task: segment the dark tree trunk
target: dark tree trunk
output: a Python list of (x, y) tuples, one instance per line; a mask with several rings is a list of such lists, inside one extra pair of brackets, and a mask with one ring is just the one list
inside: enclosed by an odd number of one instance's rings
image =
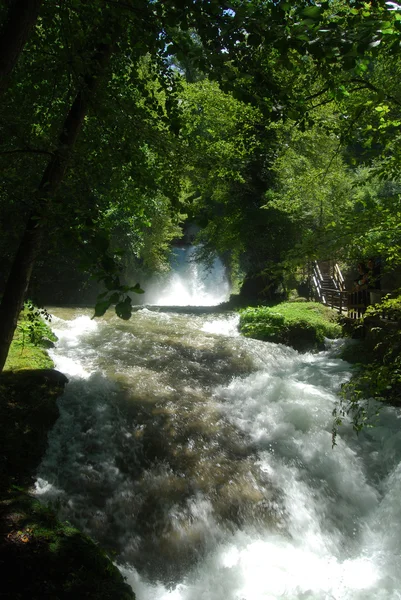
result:
[(68, 161), (80, 131), (95, 91), (112, 54), (112, 45), (101, 44), (94, 55), (82, 88), (77, 95), (65, 120), (59, 138), (58, 147), (44, 172), (37, 194), (36, 211), (31, 214), (12, 265), (0, 306), (0, 373), (4, 366), (17, 323), (18, 317), (23, 304), (34, 264), (37, 256), (40, 251), (43, 238), (46, 233), (46, 216), (52, 208), (52, 199), (62, 181), (67, 168)]
[(41, 5), (43, 0), (13, 0), (10, 4), (7, 16), (0, 32), (0, 93), (2, 93), (7, 85), (8, 79), (14, 68), (29, 36), (31, 29), (35, 25)]

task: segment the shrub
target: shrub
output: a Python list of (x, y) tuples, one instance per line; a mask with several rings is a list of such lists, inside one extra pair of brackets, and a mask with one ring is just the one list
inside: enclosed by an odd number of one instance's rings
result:
[(335, 442), (338, 428), (347, 414), (351, 418), (354, 430), (358, 433), (364, 427), (372, 425), (372, 419), (377, 413), (376, 409), (373, 414), (369, 407), (368, 399), (372, 398), (377, 401), (401, 406), (401, 294), (395, 298), (385, 297), (379, 304), (368, 307), (363, 320), (365, 324), (364, 330), (366, 336), (358, 348), (358, 361), (356, 365), (357, 369), (349, 382), (343, 385), (339, 401), (333, 413), (335, 419), (333, 429), (333, 445)]

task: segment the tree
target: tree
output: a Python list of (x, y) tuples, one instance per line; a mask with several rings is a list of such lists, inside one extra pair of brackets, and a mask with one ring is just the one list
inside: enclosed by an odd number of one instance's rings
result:
[[(204, 79), (199, 82), (187, 85), (182, 93), (183, 124), (181, 134), (187, 147), (187, 162), (186, 179), (189, 183), (187, 212), (201, 227), (199, 238), (201, 245), (199, 254), (204, 260), (211, 259), (216, 251), (222, 257), (232, 273), (232, 279), (238, 279), (240, 270), (247, 274), (257, 292), (270, 296), (281, 278), (266, 267), (278, 261), (282, 250), (291, 242), (290, 226), (286, 215), (273, 208), (269, 211), (261, 211), (267, 190), (273, 185), (275, 176), (271, 169), (272, 161), (276, 151), (277, 140), (274, 128), (264, 124), (264, 117), (258, 109), (246, 104), (221, 90), (217, 83)], [(266, 271), (265, 276), (256, 282), (260, 271)]]
[[(174, 136), (178, 127), (175, 88), (175, 75), (168, 62), (177, 32), (195, 28), (204, 43), (217, 39), (220, 23), (227, 19), (224, 7), (215, 2), (184, 2), (178, 9), (174, 2), (95, 2), (90, 4), (72, 0), (56, 8), (47, 3), (38, 27), (12, 86), (8, 93), (8, 109), (13, 127), (3, 118), (1, 126), (9, 132), (0, 155), (16, 157), (16, 162), (8, 168), (1, 200), (6, 212), (21, 209), (28, 217), (28, 222), (11, 269), (0, 309), (1, 351), (0, 369), (4, 363), (12, 333), (34, 263), (45, 236), (50, 235), (54, 214), (59, 218), (73, 208), (71, 230), (83, 232), (82, 241), (97, 248), (99, 258), (94, 266), (98, 277), (103, 279), (107, 289), (105, 298), (96, 308), (96, 314), (102, 314), (109, 304), (117, 301), (116, 312), (126, 319), (130, 314), (131, 299), (126, 293), (130, 289), (120, 283), (118, 266), (113, 255), (108, 251), (109, 239), (98, 229), (105, 221), (101, 213), (106, 210), (107, 193), (100, 193), (101, 182), (91, 182), (88, 202), (80, 210), (69, 200), (66, 211), (60, 200), (65, 196), (64, 187), (72, 165), (78, 173), (77, 164), (82, 161), (99, 173), (105, 165), (98, 162), (94, 148), (89, 156), (77, 155), (83, 133), (90, 132), (89, 108), (98, 120), (98, 133), (102, 118), (109, 124), (110, 118), (102, 110), (105, 98), (114, 98), (113, 114), (120, 103), (132, 107), (124, 90), (133, 83), (136, 100), (134, 113), (117, 110), (118, 115), (122, 115), (137, 147), (120, 170), (113, 172), (113, 188), (121, 188), (128, 169), (136, 175), (129, 180), (131, 190), (150, 188), (149, 179), (159, 171), (154, 163), (156, 155), (145, 140), (136, 140), (134, 131), (147, 129), (146, 106), (158, 114), (160, 124), (152, 128), (152, 135), (161, 139), (168, 128)], [(139, 60), (146, 55), (151, 55), (154, 67), (154, 80), (161, 90), (159, 98), (138, 76)], [(155, 180), (159, 183), (163, 179), (163, 190), (174, 187), (174, 155), (169, 144), (162, 163), (164, 167)], [(12, 181), (17, 181), (20, 189), (29, 190), (25, 201), (9, 202)], [(11, 101), (13, 96), (30, 108), (31, 120), (20, 110), (18, 117)], [(34, 157), (26, 170), (28, 181), (21, 185), (23, 164), (28, 156)], [(131, 152), (135, 143), (125, 143), (125, 139), (119, 143), (121, 153)], [(146, 212), (141, 204), (150, 199), (145, 193), (138, 206), (131, 206), (139, 215)], [(144, 168), (136, 169), (132, 157), (140, 156)], [(27, 82), (37, 76), (36, 81), (23, 97)], [(62, 67), (52, 86), (52, 80), (56, 64)], [(101, 198), (95, 207), (90, 205), (90, 199)], [(38, 72), (40, 62), (46, 65), (44, 71)], [(51, 25), (47, 28), (43, 25), (46, 18)], [(102, 144), (98, 154), (105, 155)], [(41, 168), (43, 173), (35, 187)], [(160, 186), (153, 184), (154, 194)], [(133, 286), (132, 292), (139, 290), (139, 286)], [(133, 121), (140, 113), (140, 121)], [(69, 229), (66, 221), (62, 229)], [(114, 185), (116, 178), (121, 184)]]
[(11, 0), (7, 13), (0, 31), (0, 93), (4, 92), (9, 78), (26, 43), (32, 28), (35, 24), (38, 17), (40, 8), (43, 0)]
[(89, 68), (83, 79), (83, 86), (78, 92), (63, 124), (57, 147), (45, 170), (37, 192), (35, 209), (29, 217), (19, 246), (12, 265), (0, 306), (0, 371), (3, 369), (29, 283), (34, 263), (41, 248), (43, 237), (46, 232), (46, 223), (48, 211), (52, 209), (52, 198), (56, 193), (61, 183), (67, 167), (69, 155), (73, 149), (87, 113), (90, 101), (110, 60), (113, 49), (114, 40), (108, 44), (100, 43), (92, 58)]
[[(276, 207), (298, 225), (298, 234), (291, 241), (299, 244), (286, 255), (301, 262), (307, 257), (356, 256), (357, 252), (381, 254), (392, 264), (399, 258), (399, 198), (395, 182), (386, 188), (380, 185), (377, 178), (399, 179), (399, 152), (400, 96), (398, 81), (401, 14), (399, 4), (380, 2), (277, 2), (274, 6), (258, 3), (234, 6), (235, 18), (243, 21), (242, 35), (224, 37), (228, 51), (223, 58), (227, 63), (221, 78), (224, 89), (231, 89), (237, 97), (258, 106), (268, 123), (276, 122), (279, 130), (282, 122), (312, 135), (316, 162), (310, 162), (304, 136), (301, 150), (294, 137), (282, 140), (291, 147), (286, 152), (278, 151), (279, 159), (272, 168), (278, 172), (278, 179), (272, 178), (266, 196), (265, 210)], [(319, 164), (323, 161), (317, 155), (319, 145), (316, 124), (328, 138), (325, 151), (330, 153), (320, 174)], [(285, 181), (280, 172), (292, 176), (293, 182)], [(334, 202), (340, 209), (332, 211), (329, 205)]]

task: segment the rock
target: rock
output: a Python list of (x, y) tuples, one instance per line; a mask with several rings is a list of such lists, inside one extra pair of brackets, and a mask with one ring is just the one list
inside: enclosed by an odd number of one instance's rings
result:
[(31, 379), (40, 383), (41, 380), (61, 386), (63, 386), (67, 384), (69, 380), (63, 373), (55, 369), (23, 369), (25, 370), (13, 371), (6, 371), (1, 374), (0, 378), (2, 382), (12, 381), (17, 379), (20, 381), (26, 381)]

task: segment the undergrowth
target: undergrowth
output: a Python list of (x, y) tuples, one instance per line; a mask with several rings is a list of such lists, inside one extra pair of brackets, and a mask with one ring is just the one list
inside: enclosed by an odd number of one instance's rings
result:
[(50, 322), (50, 314), (44, 309), (40, 309), (36, 307), (28, 300), (21, 312), (5, 366), (5, 370), (38, 369), (46, 369), (55, 367), (53, 362), (47, 354), (46, 349), (53, 342), (57, 340), (48, 323)]
[(355, 371), (350, 381), (343, 385), (338, 403), (333, 412), (334, 419), (333, 434), (333, 444), (335, 444), (338, 427), (341, 426), (346, 416), (351, 419), (354, 430), (358, 433), (364, 428), (371, 427), (381, 407), (380, 403), (401, 406), (401, 296), (399, 292), (395, 298), (386, 297), (378, 304), (368, 307), (359, 327), (363, 326), (365, 337), (358, 345), (358, 351), (348, 354), (344, 358), (354, 363)]

